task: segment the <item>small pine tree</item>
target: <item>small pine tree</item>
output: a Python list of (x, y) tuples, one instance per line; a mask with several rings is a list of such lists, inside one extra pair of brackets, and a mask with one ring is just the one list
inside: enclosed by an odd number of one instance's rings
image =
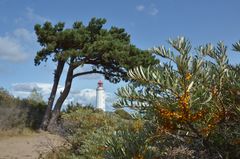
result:
[(32, 101), (39, 103), (44, 103), (44, 100), (42, 94), (35, 88), (34, 87), (30, 94), (28, 98), (31, 102)]

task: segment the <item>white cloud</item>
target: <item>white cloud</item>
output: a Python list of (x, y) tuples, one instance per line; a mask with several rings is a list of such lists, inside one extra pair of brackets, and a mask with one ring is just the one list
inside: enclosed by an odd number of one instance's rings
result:
[[(18, 83), (12, 84), (12, 94), (17, 97), (23, 98), (27, 98), (30, 94), (31, 92), (34, 88), (38, 90), (43, 96), (46, 102), (50, 94), (52, 86), (52, 84), (48, 83), (41, 83), (35, 82), (31, 82), (29, 83)], [(71, 91), (68, 96), (64, 103), (64, 107), (68, 104), (72, 102), (75, 103), (79, 103), (85, 105), (91, 104), (91, 105), (95, 106), (96, 104), (96, 90), (87, 88), (88, 89), (76, 90), (76, 89)], [(106, 109), (109, 110), (113, 110), (112, 106), (111, 108), (113, 102), (115, 98), (114, 95), (109, 92), (105, 92), (106, 102)], [(63, 91), (64, 88), (61, 86), (58, 87), (57, 98), (62, 90)]]
[(27, 53), (26, 55), (24, 48), (17, 42), (17, 40), (9, 36), (1, 37), (0, 35), (0, 58), (1, 60), (5, 60), (9, 61), (14, 62), (24, 61), (27, 57)]
[(143, 5), (140, 5), (136, 6), (136, 9), (139, 11), (143, 11), (145, 8), (145, 6)]
[(153, 7), (152, 7), (149, 12), (149, 14), (154, 16), (158, 14), (159, 10), (157, 8)]
[[(47, 83), (41, 83), (35, 82), (32, 82), (28, 83), (16, 83), (12, 84), (12, 92), (14, 96), (17, 96), (21, 98), (25, 98), (29, 96), (31, 92), (34, 88), (38, 90), (37, 91), (42, 94), (46, 101), (49, 96), (51, 91), (52, 85), (53, 84)], [(59, 92), (63, 90), (63, 88), (64, 87), (60, 86), (58, 88), (58, 95), (59, 93)]]
[(82, 104), (86, 104), (84, 105), (88, 104), (95, 105), (96, 95), (96, 90), (92, 89), (84, 89), (80, 90), (79, 91), (77, 90), (70, 92), (70, 94), (72, 102), (77, 102)]
[(28, 50), (33, 48), (32, 47), (34, 44), (35, 46), (36, 38), (36, 37), (34, 33), (24, 28), (17, 28), (11, 33), (6, 33), (6, 35), (2, 36), (0, 36), (0, 60), (3, 60), (13, 62), (18, 62), (25, 61), (29, 56), (30, 55), (26, 53), (31, 51)]
[(148, 6), (140, 5), (136, 6), (136, 10), (140, 12), (144, 12), (145, 13), (153, 16), (157, 15), (159, 11), (155, 5), (153, 4), (152, 4)]
[(13, 33), (16, 38), (22, 39), (29, 42), (34, 40), (35, 39), (35, 35), (32, 31), (32, 33), (26, 29), (24, 28), (19, 28), (17, 29), (13, 32)]
[[(80, 90), (75, 90), (70, 92), (71, 102), (75, 102), (76, 104), (76, 102), (87, 105), (88, 104), (90, 104), (94, 106), (96, 105), (96, 90), (94, 89), (84, 89)], [(105, 92), (106, 106), (107, 107), (111, 107), (112, 103), (114, 102), (114, 98), (113, 94), (112, 94), (109, 92)]]
[[(95, 107), (96, 105), (96, 90), (94, 89), (90, 89), (86, 88), (88, 89), (76, 90), (71, 91), (68, 98), (65, 102), (65, 104), (72, 102), (75, 103), (79, 103), (85, 105), (91, 104), (92, 105)], [(113, 110), (112, 103), (114, 102), (115, 98), (113, 94), (105, 91), (105, 96), (106, 102), (105, 100), (106, 106), (106, 110), (111, 111)]]
[(26, 15), (28, 20), (35, 22), (43, 22), (50, 21), (50, 19), (44, 17), (35, 13), (34, 11), (35, 10), (29, 7), (26, 8), (27, 14)]

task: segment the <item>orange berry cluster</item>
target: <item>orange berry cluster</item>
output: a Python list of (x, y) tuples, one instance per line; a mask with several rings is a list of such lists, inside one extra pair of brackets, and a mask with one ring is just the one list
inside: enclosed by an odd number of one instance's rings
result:
[(194, 113), (192, 113), (189, 107), (190, 95), (190, 93), (189, 92), (185, 92), (184, 94), (178, 97), (178, 105), (179, 109), (174, 111), (168, 110), (170, 109), (163, 108), (159, 106), (156, 107), (159, 117), (163, 119), (163, 124), (165, 129), (170, 130), (176, 128), (176, 124), (174, 124), (174, 122), (184, 124), (182, 123), (190, 122), (194, 122), (204, 117), (204, 115), (208, 112), (204, 110), (199, 110), (198, 112)]
[(186, 80), (190, 80), (192, 76), (189, 72), (188, 72), (185, 77)]

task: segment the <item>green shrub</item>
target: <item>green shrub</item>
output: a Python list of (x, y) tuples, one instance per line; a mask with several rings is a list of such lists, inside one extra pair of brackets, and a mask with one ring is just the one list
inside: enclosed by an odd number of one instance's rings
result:
[(5, 90), (1, 88), (0, 91), (0, 130), (5, 131), (12, 129), (17, 129), (21, 130), (25, 128), (38, 129), (42, 120), (45, 111), (46, 105), (44, 102), (40, 102), (40, 103), (36, 101), (28, 99), (22, 99), (16, 98), (11, 95)]
[(83, 107), (82, 105), (78, 104), (70, 104), (67, 108), (61, 115), (62, 128), (64, 129), (64, 134), (66, 138), (71, 144), (71, 149), (64, 154), (66, 158), (67, 155), (70, 158), (87, 158), (100, 159), (104, 158), (105, 152), (107, 147), (106, 142), (110, 139), (112, 134), (117, 131), (125, 129), (129, 126), (130, 121), (120, 118), (120, 116), (114, 113), (108, 112), (104, 112), (98, 109), (96, 109), (91, 106), (87, 106)]
[(153, 144), (149, 144), (153, 142), (147, 140), (153, 135), (153, 127), (151, 127), (151, 123), (143, 123), (143, 120), (137, 119), (135, 119), (129, 127), (128, 129), (120, 130), (115, 132), (107, 142), (106, 147), (107, 145), (107, 148), (105, 154), (105, 158), (110, 159), (136, 159), (155, 158), (159, 157), (160, 150), (157, 146), (157, 143)]

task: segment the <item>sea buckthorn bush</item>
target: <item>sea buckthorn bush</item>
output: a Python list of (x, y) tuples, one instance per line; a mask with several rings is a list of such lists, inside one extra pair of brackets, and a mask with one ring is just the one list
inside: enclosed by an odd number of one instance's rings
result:
[[(155, 126), (152, 128), (153, 134), (147, 135), (145, 139), (148, 143), (146, 149), (151, 148), (157, 149), (157, 153), (158, 158), (240, 158), (240, 78), (239, 65), (231, 65), (228, 58), (227, 49), (223, 42), (219, 42), (216, 46), (209, 44), (203, 45), (193, 49), (191, 44), (185, 37), (179, 37), (168, 41), (170, 45), (173, 49), (166, 49), (164, 46), (156, 47), (150, 50), (156, 54), (160, 60), (159, 66), (150, 66), (147, 68), (137, 67), (129, 71), (128, 75), (131, 80), (128, 86), (118, 89), (119, 100), (114, 107), (122, 108), (126, 107), (135, 110), (141, 115), (143, 120), (151, 123)], [(234, 51), (240, 51), (240, 42), (233, 45)], [(134, 158), (134, 156), (129, 156), (126, 158)], [(132, 149), (128, 147), (124, 149)], [(121, 142), (128, 142), (126, 140)]]

